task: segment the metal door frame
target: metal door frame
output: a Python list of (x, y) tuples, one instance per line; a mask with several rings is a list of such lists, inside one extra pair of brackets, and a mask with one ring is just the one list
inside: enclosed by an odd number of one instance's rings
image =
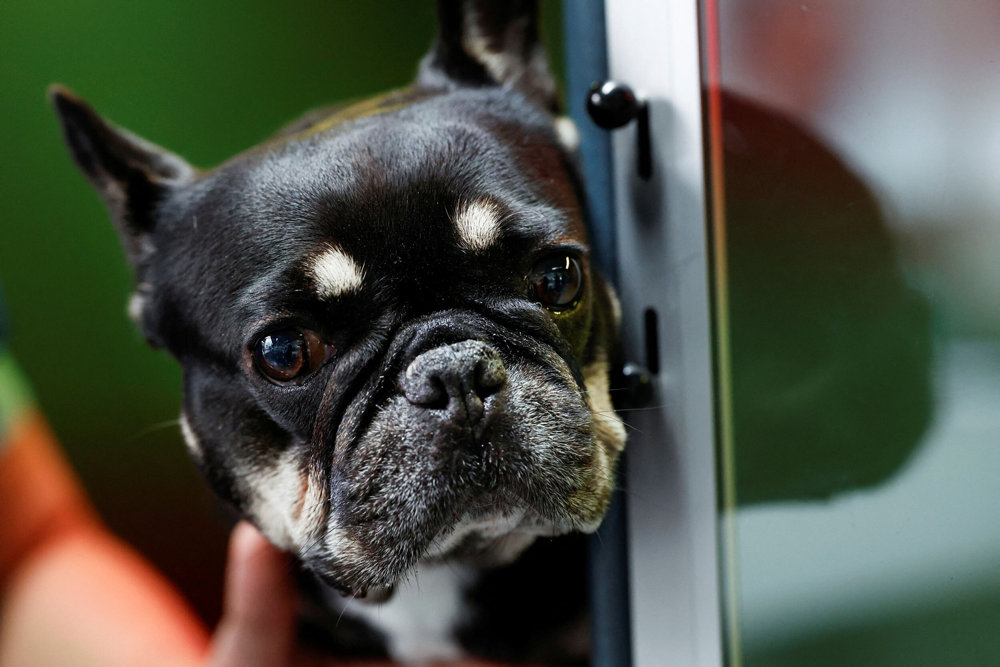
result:
[[(648, 102), (654, 166), (650, 181), (637, 176), (635, 123), (612, 134), (610, 184), (598, 183), (595, 224), (600, 225), (601, 198), (613, 200), (612, 260), (623, 312), (623, 342), (627, 359), (642, 363), (648, 346), (647, 335), (655, 335), (661, 362), (652, 406), (624, 414), (632, 428), (627, 449), (626, 530), (631, 663), (641, 667), (655, 665), (713, 666), (723, 664), (719, 534), (710, 278), (711, 264), (706, 206), (698, 3), (690, 0), (610, 0), (604, 3), (608, 76), (630, 86)], [(580, 72), (574, 73), (572, 55), (601, 44), (569, 14), (594, 12), (568, 2), (564, 8), (570, 57), (570, 107), (579, 124), (587, 124), (581, 115)], [(594, 665), (616, 664), (607, 655), (623, 655), (595, 636)], [(583, 135), (590, 179), (601, 158), (601, 147), (587, 149), (589, 127)], [(656, 314), (656, 332), (645, 325), (648, 311)], [(608, 244), (606, 230), (599, 229), (594, 241)], [(605, 611), (597, 607), (595, 617), (613, 621)], [(595, 604), (608, 607), (607, 590)]]

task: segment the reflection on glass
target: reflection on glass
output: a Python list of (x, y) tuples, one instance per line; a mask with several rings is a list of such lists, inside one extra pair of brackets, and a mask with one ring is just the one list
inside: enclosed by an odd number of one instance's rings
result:
[(925, 300), (904, 282), (885, 223), (870, 190), (823, 144), (780, 114), (727, 95), (722, 104), (726, 199), (734, 425), (740, 443), (736, 453), (737, 500), (742, 504), (779, 500), (825, 498), (837, 493), (882, 482), (900, 468), (917, 444), (930, 418), (929, 313)]
[(723, 474), (734, 490), (732, 542), (736, 628), (729, 654), (747, 665), (993, 665), (1000, 657), (1000, 349), (1000, 120), (1000, 3), (988, 0), (943, 3), (930, 0), (726, 0), (704, 0), (705, 43), (719, 57), (717, 75), (726, 94), (709, 88), (722, 113), (710, 119), (721, 141), (722, 230), (726, 241), (717, 288), (728, 306), (719, 336), (731, 353), (728, 372), (732, 465)]

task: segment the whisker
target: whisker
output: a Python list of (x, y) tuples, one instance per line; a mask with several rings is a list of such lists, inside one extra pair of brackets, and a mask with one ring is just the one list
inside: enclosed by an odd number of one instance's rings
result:
[(339, 625), (348, 607), (349, 603), (354, 601), (354, 596), (352, 592), (351, 600), (346, 601), (337, 619), (335, 624), (335, 628), (339, 628)]
[(647, 411), (658, 410), (666, 408), (668, 406), (665, 404), (661, 404), (657, 405), (629, 408), (620, 408), (615, 411), (621, 413), (626, 412), (630, 412)]
[(178, 418), (173, 419), (153, 424), (146, 427), (133, 434), (128, 441), (129, 442), (133, 441), (158, 431), (171, 427), (180, 427), (180, 419)]

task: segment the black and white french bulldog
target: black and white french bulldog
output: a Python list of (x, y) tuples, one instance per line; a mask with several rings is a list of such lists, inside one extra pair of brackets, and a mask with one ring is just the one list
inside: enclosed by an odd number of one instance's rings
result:
[(150, 344), (167, 349), (184, 367), (182, 429), (191, 456), (214, 489), (326, 586), (327, 598), (341, 650), (376, 639), (394, 659), (415, 660), (477, 656), (554, 661), (579, 659), (586, 649), (580, 553), (542, 538), (596, 530), (613, 491), (615, 462), (625, 443), (624, 427), (611, 406), (609, 380), (616, 321), (616, 297), (590, 264), (578, 185), (570, 153), (557, 134), (555, 87), (537, 38), (535, 1), (440, 1), (440, 33), (411, 87), (345, 108), (311, 113), (270, 140), (206, 172), (102, 119), (88, 105), (59, 86), (51, 92), (71, 153), (109, 208), (138, 281), (129, 311)]

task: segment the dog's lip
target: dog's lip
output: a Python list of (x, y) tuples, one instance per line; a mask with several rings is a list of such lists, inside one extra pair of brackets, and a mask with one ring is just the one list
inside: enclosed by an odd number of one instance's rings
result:
[(347, 532), (355, 534), (350, 540), (358, 550), (352, 557), (335, 556), (314, 558), (304, 557), (303, 562), (306, 569), (312, 572), (321, 583), (338, 592), (341, 596), (377, 602), (390, 596), (397, 583), (405, 578), (425, 555), (433, 539), (422, 535), (439, 535), (443, 526), (455, 523), (463, 505), (463, 499), (455, 499), (448, 505), (452, 509), (447, 516), (435, 517), (425, 527), (426, 532), (400, 536), (389, 542), (379, 539), (370, 540), (362, 538), (354, 532), (361, 527), (380, 533), (379, 525), (393, 522), (392, 515), (384, 514), (377, 517), (369, 517), (359, 523), (352, 523)]
[(371, 603), (380, 603), (389, 599), (395, 591), (395, 585), (366, 587), (364, 586), (347, 586), (342, 583), (331, 575), (320, 572), (315, 572), (316, 576), (322, 584), (334, 590), (342, 597), (357, 600), (364, 600)]
[(471, 540), (483, 540), (487, 542), (501, 538), (511, 533), (523, 530), (531, 523), (527, 520), (531, 513), (527, 505), (520, 503), (508, 509), (497, 510), (497, 504), (482, 503), (468, 510), (450, 526), (441, 528), (431, 540), (421, 557), (435, 559), (444, 557), (453, 550), (460, 549)]
[(365, 598), (367, 594), (367, 589), (360, 587), (351, 587), (341, 583), (335, 576), (319, 571), (314, 573), (325, 585), (337, 591), (342, 597)]
[[(445, 556), (447, 552), (467, 546), (469, 539), (491, 541), (526, 527), (532, 533), (534, 512), (524, 503), (501, 511), (497, 509), (499, 503), (465, 497), (450, 504), (452, 510), (449, 518), (442, 517), (437, 522), (437, 526), (428, 530), (433, 536), (412, 541), (403, 538), (389, 545), (382, 544), (376, 551), (366, 548), (365, 563), (315, 561), (305, 560), (303, 564), (324, 585), (346, 598), (364, 599), (368, 602), (380, 602), (391, 596), (396, 584), (407, 577), (407, 573), (424, 560), (435, 561)], [(408, 565), (390, 574), (383, 568), (387, 563), (394, 560), (401, 552), (409, 552), (415, 556)], [(369, 574), (362, 574), (359, 569)]]

